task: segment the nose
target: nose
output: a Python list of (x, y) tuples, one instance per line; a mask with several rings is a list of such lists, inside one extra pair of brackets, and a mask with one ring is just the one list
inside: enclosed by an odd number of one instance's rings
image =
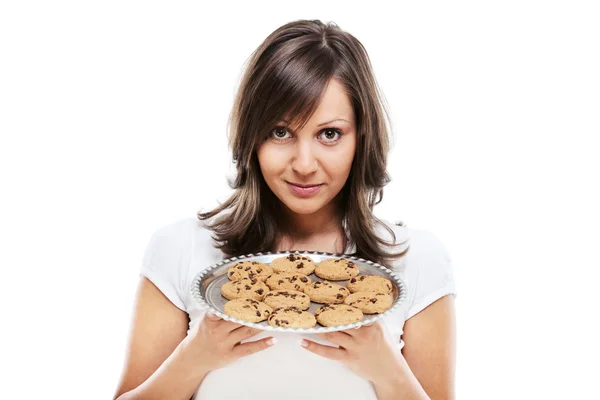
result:
[(307, 140), (297, 140), (295, 144), (294, 155), (292, 163), (292, 169), (300, 175), (310, 175), (318, 170), (318, 162), (311, 142)]

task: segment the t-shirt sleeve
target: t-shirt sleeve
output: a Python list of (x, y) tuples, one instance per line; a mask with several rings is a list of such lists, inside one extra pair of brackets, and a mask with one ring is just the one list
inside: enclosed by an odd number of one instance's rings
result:
[(416, 281), (413, 288), (414, 294), (412, 302), (408, 310), (406, 319), (410, 318), (418, 313), (437, 300), (449, 294), (456, 296), (456, 290), (453, 272), (453, 264), (450, 256), (446, 248), (439, 238), (432, 233), (427, 231), (420, 231), (421, 244), (419, 252), (419, 260), (418, 267), (416, 271)]
[(144, 252), (140, 274), (148, 279), (176, 306), (181, 310), (186, 311), (184, 301), (183, 290), (184, 284), (182, 280), (185, 276), (185, 271), (187, 270), (186, 259), (186, 246), (189, 242), (190, 236), (183, 221), (178, 221), (158, 228), (152, 235), (146, 247)]

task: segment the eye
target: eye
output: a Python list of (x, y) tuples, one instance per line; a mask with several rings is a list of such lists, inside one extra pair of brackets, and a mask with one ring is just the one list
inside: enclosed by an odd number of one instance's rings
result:
[[(341, 139), (342, 134), (340, 130), (333, 128), (327, 128), (322, 131), (321, 132), (319, 136), (323, 136), (324, 137), (326, 142), (332, 143), (336, 142)], [(337, 134), (337, 139), (336, 137)]]
[(269, 138), (273, 139), (276, 141), (281, 141), (287, 139), (286, 135), (290, 134), (289, 133), (285, 127), (279, 126), (278, 126), (271, 131), (268, 137)]

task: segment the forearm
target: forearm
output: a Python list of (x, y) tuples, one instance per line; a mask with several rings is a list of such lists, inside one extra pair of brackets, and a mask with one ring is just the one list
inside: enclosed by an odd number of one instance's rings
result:
[(391, 372), (390, 376), (381, 380), (373, 383), (379, 400), (431, 400), (424, 390), (415, 376), (410, 369), (405, 360), (399, 358), (396, 368)]
[(189, 400), (192, 396), (209, 371), (205, 368), (199, 365), (192, 365), (190, 360), (187, 359), (185, 349), (186, 342), (184, 339), (175, 350), (163, 363), (146, 381), (136, 388), (119, 396), (116, 400), (136, 400), (140, 399), (147, 400), (160, 399)]

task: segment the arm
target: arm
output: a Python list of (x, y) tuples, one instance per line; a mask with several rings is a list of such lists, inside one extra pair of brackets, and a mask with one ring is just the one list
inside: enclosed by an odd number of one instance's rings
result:
[(124, 371), (114, 398), (119, 400), (142, 399), (190, 399), (208, 372), (225, 366), (239, 358), (262, 351), (275, 343), (274, 338), (270, 337), (242, 344), (243, 341), (257, 334), (260, 330), (227, 321), (209, 313), (187, 333), (188, 319), (187, 314), (176, 307), (150, 281), (143, 277), (140, 283), (128, 346)]
[(198, 368), (192, 368), (185, 356), (185, 352), (181, 350), (186, 336), (188, 324), (188, 317), (186, 313), (175, 306), (146, 278), (142, 276), (138, 289), (132, 320), (131, 329), (127, 346), (124, 367), (114, 398), (120, 400), (141, 398), (148, 399), (168, 398), (173, 399), (189, 399), (205, 376), (205, 372)]
[(454, 298), (451, 294), (439, 299), (405, 322), (403, 338), (405, 344), (402, 353), (410, 369), (422, 387), (431, 399), (455, 399), (455, 384), (456, 332)]
[(405, 346), (402, 353), (385, 337), (387, 333), (380, 320), (372, 325), (350, 330), (318, 334), (323, 338), (339, 346), (335, 347), (304, 340), (303, 345), (307, 350), (324, 357), (341, 362), (358, 375), (372, 382), (379, 400), (429, 400), (454, 399), (454, 359), (455, 355), (454, 320), (454, 297), (448, 295), (431, 304), (406, 322), (404, 336)]
[(419, 399), (446, 400), (455, 398), (454, 393), (455, 335), (454, 300), (453, 296), (448, 295), (436, 301), (414, 316), (406, 321), (403, 338), (405, 343), (401, 357), (396, 358), (396, 365), (392, 369), (396, 372), (381, 379), (373, 381), (379, 400)]

